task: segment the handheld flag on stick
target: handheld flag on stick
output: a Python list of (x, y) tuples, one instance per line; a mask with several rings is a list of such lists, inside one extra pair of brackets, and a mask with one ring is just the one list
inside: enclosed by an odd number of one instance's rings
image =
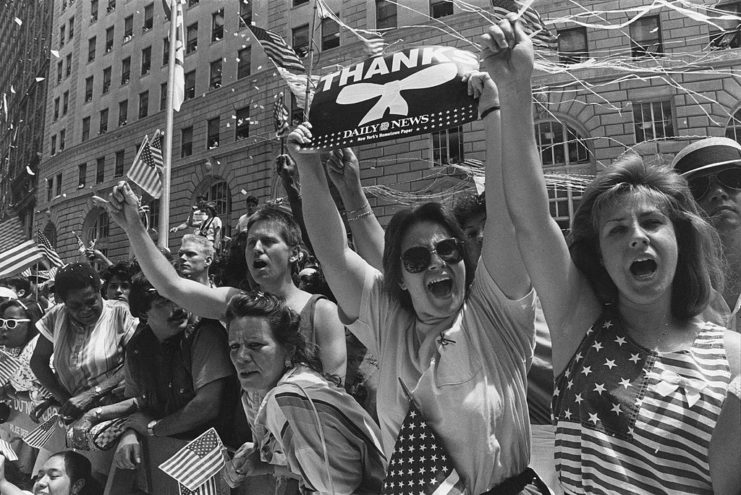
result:
[(6, 384), (9, 380), (16, 372), (21, 366), (21, 363), (14, 357), (4, 351), (0, 350), (0, 384)]
[(14, 461), (18, 460), (18, 458), (10, 443), (5, 440), (0, 439), (0, 454), (4, 456), (7, 461)]
[(9, 277), (22, 272), (44, 258), (43, 254), (38, 248), (33, 240), (26, 240), (20, 220), (14, 216), (0, 223), (0, 278)]
[(194, 490), (190, 490), (182, 484), (178, 483), (180, 495), (219, 495), (215, 477), (212, 477), (203, 484)]
[(205, 483), (219, 472), (225, 464), (222, 452), (223, 445), (215, 429), (211, 428), (189, 443), (174, 455), (159, 466), (161, 470), (191, 491), (195, 490)]
[(161, 147), (160, 131), (158, 129), (150, 142), (146, 135), (144, 140), (127, 175), (126, 176), (151, 196), (156, 199), (160, 197), (162, 193), (162, 181), (161, 177), (163, 166), (163, 157)]
[(429, 426), (414, 401), (409, 391), (400, 379), (401, 386), (409, 398), (409, 410), (401, 426), (388, 467), (382, 495), (416, 495), (421, 494), (460, 495), (467, 494), (464, 482), (455, 469), (445, 449), (435, 433)]
[(275, 99), (273, 112), (276, 135), (279, 138), (285, 137), (289, 130), (289, 111), (284, 102), (284, 96), (282, 92)]
[(53, 416), (26, 435), (23, 439), (23, 441), (33, 448), (44, 448), (55, 432), (55, 428), (58, 428), (59, 414), (52, 415)]
[(55, 251), (47, 237), (39, 230), (37, 230), (37, 246), (44, 254), (53, 266), (58, 267), (64, 266), (64, 263), (58, 253)]

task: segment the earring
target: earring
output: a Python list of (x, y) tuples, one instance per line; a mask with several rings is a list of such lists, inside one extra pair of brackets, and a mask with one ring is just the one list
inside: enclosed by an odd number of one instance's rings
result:
[(290, 357), (286, 356), (285, 360), (284, 361), (284, 368), (288, 369), (293, 368), (293, 363)]

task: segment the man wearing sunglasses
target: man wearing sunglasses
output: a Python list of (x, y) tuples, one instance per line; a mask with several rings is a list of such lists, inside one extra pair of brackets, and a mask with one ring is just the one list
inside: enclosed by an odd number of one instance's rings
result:
[(723, 322), (728, 328), (740, 330), (741, 322), (736, 316), (741, 306), (741, 145), (734, 140), (722, 137), (711, 137), (693, 143), (680, 150), (671, 165), (686, 178), (693, 196), (719, 233), (728, 265), (723, 299), (731, 310), (730, 317)]

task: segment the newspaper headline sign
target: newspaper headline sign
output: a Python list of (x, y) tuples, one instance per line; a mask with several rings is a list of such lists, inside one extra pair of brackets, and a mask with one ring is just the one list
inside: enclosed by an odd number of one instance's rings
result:
[(477, 119), (477, 100), (467, 94), (467, 84), (461, 80), (462, 75), (479, 68), (475, 54), (451, 47), (424, 46), (404, 50), (390, 55), (371, 58), (355, 65), (320, 78), (310, 109), (313, 142), (303, 147), (307, 150), (332, 149), (367, 144), (445, 130)]

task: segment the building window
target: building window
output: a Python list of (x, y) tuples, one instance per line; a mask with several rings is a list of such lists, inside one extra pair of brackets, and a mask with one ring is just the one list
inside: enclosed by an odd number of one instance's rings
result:
[(114, 36), (114, 26), (110, 26), (112, 27), (106, 29), (106, 35), (105, 54), (109, 53), (113, 50)]
[[(724, 49), (739, 48), (741, 45), (741, 31), (739, 28), (741, 25), (737, 19), (722, 20), (720, 19), (713, 19), (713, 21), (718, 27), (708, 24), (709, 30), (710, 45), (711, 49)], [(729, 15), (741, 16), (741, 2), (735, 2), (733, 3), (727, 3), (717, 6), (712, 13), (713, 17), (731, 14)]]
[(588, 163), (590, 159), (589, 151), (582, 136), (574, 129), (566, 124), (556, 121), (546, 121), (535, 124), (535, 134), (543, 166), (565, 166), (584, 163)]
[(321, 33), (322, 37), (321, 50), (323, 51), (340, 46), (340, 39), (339, 24), (331, 18), (322, 19), (321, 26)]
[(125, 17), (124, 24), (123, 43), (126, 43), (132, 39), (133, 35), (133, 15)]
[(114, 177), (119, 177), (123, 176), (124, 172), (124, 164), (125, 150), (120, 150), (115, 153)]
[(54, 136), (51, 136), (51, 148), (50, 153), (53, 157), (56, 153), (57, 138), (56, 135), (52, 135)]
[(163, 50), (162, 65), (168, 65), (169, 61), (169, 39), (164, 37), (163, 42)]
[(68, 40), (72, 40), (74, 36), (74, 17), (69, 18), (68, 27)]
[[(231, 194), (230, 191), (229, 186), (226, 181), (221, 180), (211, 184), (208, 190), (207, 200), (215, 203), (217, 214), (221, 220), (231, 218), (232, 208)], [(224, 222), (223, 235), (231, 235), (231, 227), (230, 222)]]
[(127, 125), (128, 104), (128, 100), (124, 100), (119, 103), (119, 110), (118, 125), (119, 127)]
[(88, 163), (83, 163), (78, 165), (78, 189), (83, 188), (84, 188), (86, 184), (87, 164)]
[(216, 12), (212, 14), (211, 33), (211, 41), (215, 42), (219, 41), (223, 39), (224, 29), (224, 11), (225, 10), (221, 9)]
[(162, 111), (166, 109), (167, 99), (167, 82), (165, 82), (160, 84), (160, 110)]
[(154, 4), (152, 3), (144, 7), (144, 19), (142, 28), (142, 32), (147, 32), (153, 28)]
[(99, 134), (103, 134), (107, 132), (108, 128), (108, 108), (101, 110), (99, 114)]
[(112, 71), (112, 67), (108, 67), (104, 69), (103, 74), (103, 83), (102, 92), (103, 94), (107, 94), (109, 92), (111, 84)]
[(149, 74), (151, 67), (151, 46), (150, 46), (143, 49), (141, 53), (141, 76)]
[(197, 6), (199, 4), (199, 0), (188, 0), (188, 6), (189, 8)]
[(81, 141), (84, 142), (88, 140), (90, 135), (90, 123), (91, 119), (89, 116), (82, 119), (82, 126)]
[(66, 141), (66, 129), (62, 129), (59, 133), (59, 150), (60, 152), (64, 150), (65, 149)]
[(138, 115), (139, 119), (147, 117), (148, 113), (148, 105), (149, 105), (148, 101), (149, 91), (145, 91), (139, 94), (139, 110)]
[(213, 149), (219, 147), (219, 138), (220, 118), (216, 117), (207, 121), (207, 149)]
[(96, 161), (96, 184), (104, 183), (105, 178), (105, 157), (99, 157)]
[(446, 165), (456, 163), (460, 163), (464, 160), (463, 141), (463, 136), (462, 127), (458, 127), (442, 131), (432, 133), (433, 159), (435, 165)]
[(107, 7), (106, 9), (107, 13), (111, 13), (115, 11), (116, 7), (116, 0), (108, 0)]
[(102, 209), (97, 209), (97, 217), (95, 220), (94, 224), (86, 229), (85, 236), (87, 241), (101, 241), (107, 239), (109, 236), (109, 225), (110, 225), (108, 213)]
[(237, 79), (241, 79), (250, 75), (251, 73), (251, 47), (246, 47), (238, 51)]
[(673, 137), (674, 135), (673, 115), (671, 101), (662, 101), (646, 102), (642, 103), (634, 102), (633, 107), (634, 124), (636, 143), (658, 139)]
[(88, 63), (89, 63), (95, 60), (96, 50), (96, 37), (94, 36), (88, 40)]
[(303, 57), (308, 53), (309, 43), (309, 28), (308, 24), (292, 29), (292, 45), (293, 49), (299, 57)]
[(304, 108), (300, 107), (294, 94), (291, 92), (291, 125), (294, 126), (301, 124), (304, 120)]
[(62, 192), (62, 174), (61, 172), (56, 175), (55, 184), (56, 189), (55, 192), (56, 196), (61, 196)]
[(588, 56), (586, 27), (579, 27), (578, 28), (568, 29), (558, 31), (558, 50), (560, 62), (564, 64), (573, 64), (585, 61)]
[(60, 32), (59, 39), (59, 44), (60, 48), (64, 46), (66, 37), (66, 24), (65, 26), (64, 24), (60, 26), (59, 31)]
[(57, 64), (57, 84), (59, 84), (62, 82), (63, 76), (64, 71), (63, 62), (61, 59)]
[(249, 27), (252, 23), (252, 11), (251, 0), (240, 0), (240, 13), (239, 13), (241, 21), (243, 25)]
[(195, 97), (196, 72), (197, 71), (193, 70), (185, 74), (184, 87), (185, 93), (184, 97), (186, 101)]
[(293, 7), (295, 7), (308, 3), (309, 0), (293, 0)]
[(54, 101), (54, 106), (53, 119), (54, 121), (58, 120), (59, 116), (60, 103), (60, 99), (58, 96)]
[(236, 119), (235, 142), (249, 137), (250, 113), (250, 108), (251, 107), (247, 106), (237, 110), (236, 115)]
[(221, 58), (220, 58), (210, 63), (210, 68), (209, 89), (215, 89), (220, 88), (222, 84), (222, 62)]
[(90, 7), (91, 11), (90, 18), (90, 24), (96, 23), (98, 19), (98, 15), (99, 5), (98, 0), (91, 0)]
[(52, 200), (53, 196), (54, 185), (53, 184), (53, 177), (46, 179), (47, 185), (47, 200), (48, 202)]
[(193, 126), (181, 129), (181, 157), (187, 157), (192, 155)]
[(69, 93), (70, 92), (66, 91), (63, 93), (62, 100), (62, 114), (63, 116), (67, 114), (68, 110), (69, 102)]
[(89, 76), (85, 81), (85, 102), (90, 102), (93, 98), (93, 96), (94, 76)]
[(633, 58), (661, 55), (663, 52), (659, 19), (658, 15), (652, 16), (643, 16), (634, 21), (630, 26), (631, 48)]
[(384, 0), (376, 0), (376, 28), (378, 29), (397, 28), (397, 6), (395, 2)]
[(122, 60), (121, 69), (121, 85), (127, 85), (130, 80), (130, 76), (131, 58), (127, 57)]
[(71, 53), (66, 56), (66, 64), (65, 77), (69, 77), (71, 75), (72, 65), (72, 55)]
[(430, 10), (432, 18), (439, 18), (451, 15), (453, 14), (453, 2), (449, 0), (430, 0)]
[(579, 205), (582, 195), (581, 191), (569, 185), (563, 186), (564, 185), (553, 186), (549, 185), (547, 189), (549, 200), (549, 212), (564, 233), (568, 231), (575, 212)]
[(186, 42), (186, 54), (192, 53), (196, 51), (198, 46), (198, 23), (194, 23), (187, 27)]

